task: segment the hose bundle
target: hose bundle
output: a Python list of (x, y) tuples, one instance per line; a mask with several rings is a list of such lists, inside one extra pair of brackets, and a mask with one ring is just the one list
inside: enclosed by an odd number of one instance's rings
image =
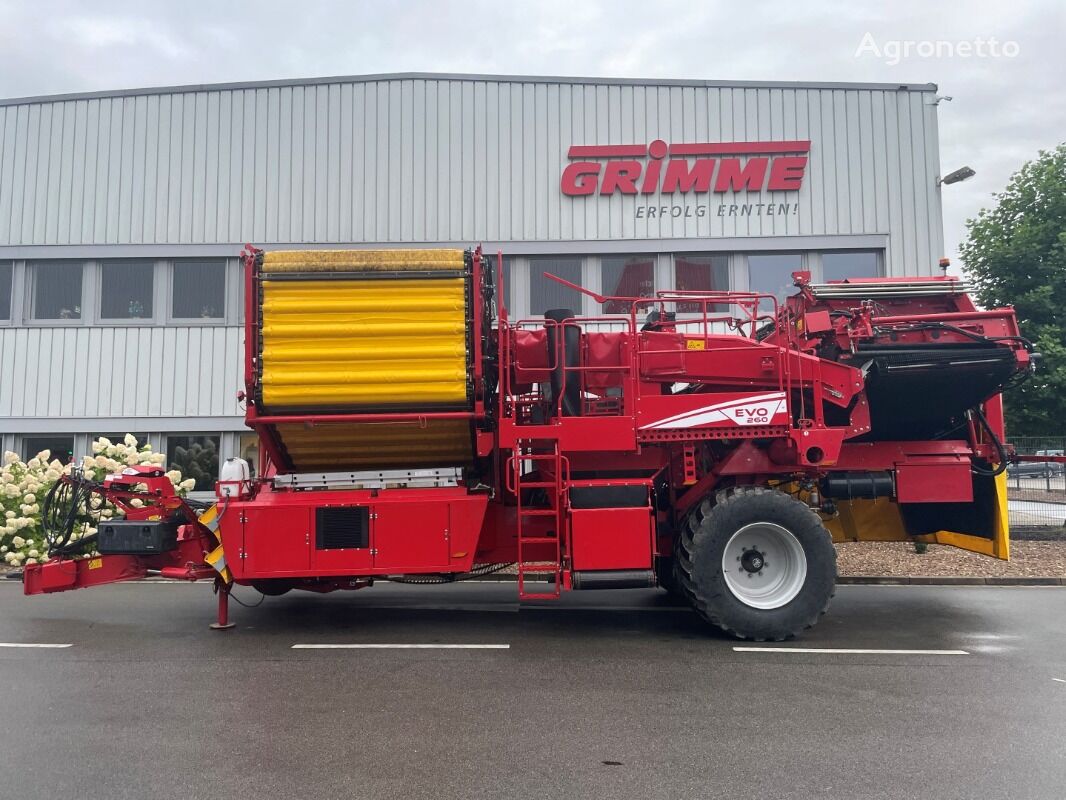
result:
[(97, 537), (96, 533), (76, 538), (74, 534), (88, 523), (94, 525), (98, 523), (100, 511), (106, 502), (102, 484), (86, 477), (79, 470), (73, 470), (71, 474), (60, 478), (50, 489), (43, 502), (41, 515), (42, 531), (52, 556), (69, 556), (91, 551)]

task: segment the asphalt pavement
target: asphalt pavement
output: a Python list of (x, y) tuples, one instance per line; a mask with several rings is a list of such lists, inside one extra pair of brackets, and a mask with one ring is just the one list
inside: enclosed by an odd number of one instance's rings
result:
[(232, 612), (235, 630), (210, 632), (215, 600), (208, 585), (131, 584), (25, 599), (18, 584), (0, 581), (0, 798), (255, 798), (607, 798), (1063, 798), (1066, 787), (1066, 588), (842, 586), (822, 623), (779, 651), (718, 636), (664, 594), (654, 591), (575, 592), (551, 606), (517, 605), (514, 584), (468, 584), (433, 587), (387, 585), (324, 596), (297, 592)]

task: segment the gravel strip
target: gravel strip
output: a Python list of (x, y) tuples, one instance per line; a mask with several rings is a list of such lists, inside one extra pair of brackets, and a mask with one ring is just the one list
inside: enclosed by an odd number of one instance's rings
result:
[(838, 543), (838, 573), (843, 576), (915, 576), (988, 577), (1066, 577), (1066, 541), (1011, 541), (1011, 561), (1007, 562), (943, 545), (930, 545), (924, 554), (916, 554), (912, 542), (865, 543)]

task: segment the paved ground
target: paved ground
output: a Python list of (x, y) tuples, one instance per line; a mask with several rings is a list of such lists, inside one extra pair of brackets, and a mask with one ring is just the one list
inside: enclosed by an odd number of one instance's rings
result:
[[(50, 597), (22, 598), (19, 585), (0, 584), (0, 642), (72, 644), (68, 649), (0, 649), (0, 797), (35, 798), (522, 798), (1063, 798), (1066, 775), (1066, 588), (842, 586), (828, 617), (790, 647), (967, 650), (967, 655), (736, 652), (737, 642), (709, 634), (697, 619), (658, 592), (578, 592), (553, 609), (516, 608), (513, 585), (383, 586), (353, 594), (285, 596), (233, 614), (240, 627), (224, 634), (207, 631), (214, 600), (207, 586), (124, 585)], [(510, 649), (428, 650), (304, 650), (291, 645), (329, 643), (510, 644)]]

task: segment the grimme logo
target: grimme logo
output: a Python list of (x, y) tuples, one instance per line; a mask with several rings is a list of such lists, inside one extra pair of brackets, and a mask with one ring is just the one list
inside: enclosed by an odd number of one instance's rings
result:
[(667, 144), (664, 140), (656, 140), (647, 145), (572, 145), (567, 153), (571, 163), (564, 168), (561, 178), (561, 190), (567, 196), (608, 195), (638, 195), (688, 193), (704, 194), (733, 192), (794, 191), (801, 187), (810, 148), (810, 140), (748, 142)]

